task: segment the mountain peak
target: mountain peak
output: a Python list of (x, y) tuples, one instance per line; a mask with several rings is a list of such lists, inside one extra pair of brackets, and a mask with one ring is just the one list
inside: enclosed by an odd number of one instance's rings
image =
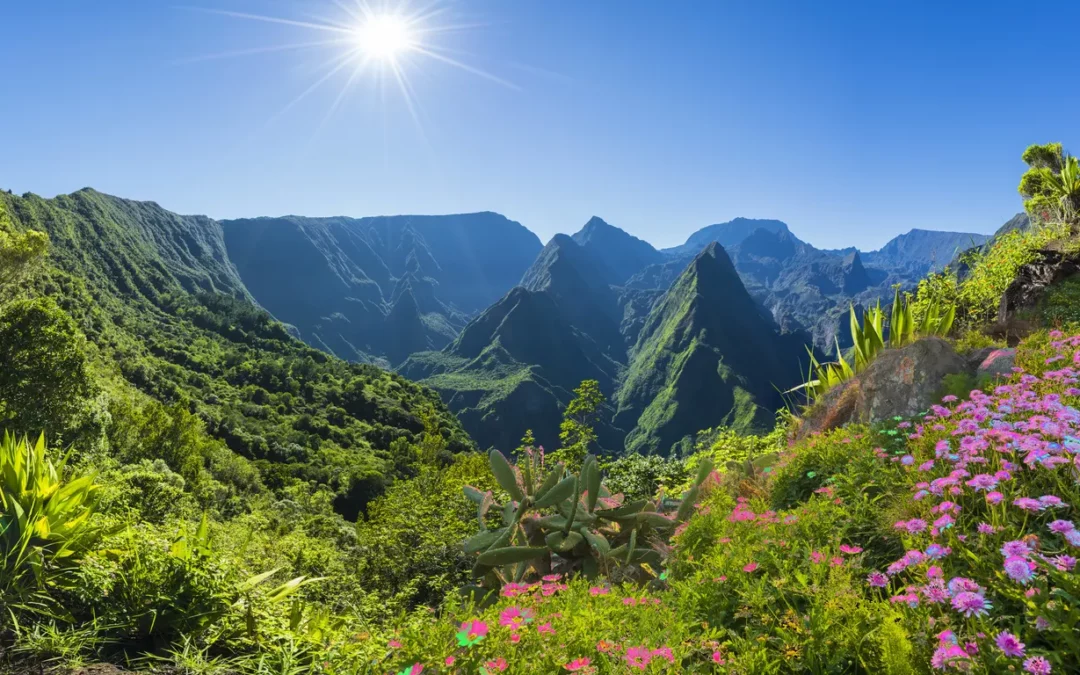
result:
[(622, 285), (631, 277), (649, 265), (660, 262), (663, 257), (653, 246), (594, 215), (579, 232), (573, 235), (572, 239), (593, 257), (602, 263), (610, 274), (606, 279), (607, 283), (614, 285)]
[(797, 244), (801, 242), (791, 234), (787, 224), (779, 220), (765, 219), (754, 219), (739, 217), (727, 222), (707, 226), (691, 234), (686, 243), (680, 246), (664, 250), (670, 254), (691, 254), (699, 250), (710, 242), (715, 241), (726, 247), (737, 246), (757, 231), (762, 229), (775, 233), (787, 233)]

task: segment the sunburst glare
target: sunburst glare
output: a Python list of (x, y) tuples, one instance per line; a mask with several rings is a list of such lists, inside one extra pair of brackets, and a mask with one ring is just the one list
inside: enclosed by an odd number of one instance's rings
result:
[(382, 88), (387, 81), (397, 88), (415, 122), (421, 126), (409, 71), (421, 67), (423, 58), (435, 65), (447, 65), (515, 90), (519, 88), (511, 82), (462, 61), (458, 52), (452, 58), (450, 49), (436, 43), (439, 37), (449, 33), (480, 27), (477, 23), (452, 23), (446, 20), (447, 9), (433, 4), (412, 12), (406, 2), (387, 2), (375, 7), (365, 0), (332, 0), (325, 9), (337, 15), (329, 19), (325, 15), (292, 16), (274, 16), (199, 7), (187, 8), (230, 18), (283, 25), (302, 33), (326, 33), (325, 40), (305, 40), (230, 51), (184, 59), (190, 62), (276, 52), (321, 49), (331, 50), (332, 55), (317, 68), (311, 83), (284, 106), (272, 119), (287, 111), (318, 89), (337, 79), (341, 88), (327, 112), (327, 118), (336, 111), (354, 86), (365, 77)]

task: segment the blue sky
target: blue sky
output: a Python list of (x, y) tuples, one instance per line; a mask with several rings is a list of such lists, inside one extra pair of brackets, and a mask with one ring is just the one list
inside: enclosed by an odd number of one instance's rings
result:
[(282, 113), (281, 109), (320, 77), (319, 66), (340, 53), (340, 46), (252, 54), (228, 59), (192, 60), (207, 55), (332, 38), (328, 33), (186, 9), (178, 5), (306, 20), (310, 14), (345, 16), (330, 0), (107, 0), (20, 0), (5, 8), (5, 38), (0, 44), (4, 80), (0, 116), (4, 139), (0, 187), (52, 196), (88, 186), (124, 197), (153, 200), (172, 210), (221, 218), (292, 213), (314, 216), (499, 211), (541, 235), (576, 231), (594, 213), (659, 247), (679, 244), (695, 229), (738, 216), (781, 218), (802, 238), (818, 246), (874, 248), (911, 227), (991, 232), (1021, 208), (1016, 189), (1025, 145), (1055, 140), (1080, 148), (1079, 90), (1069, 68), (1075, 47), (1051, 28), (1078, 24), (1080, 7), (1074, 3), (912, 2), (688, 2), (489, 0), (443, 2), (433, 24), (478, 24), (431, 40), (446, 54), (513, 84), (512, 88), (430, 59), (412, 57), (405, 66), (418, 108), (419, 127), (396, 88), (381, 97), (373, 77), (361, 75), (329, 116), (348, 76), (345, 70)]

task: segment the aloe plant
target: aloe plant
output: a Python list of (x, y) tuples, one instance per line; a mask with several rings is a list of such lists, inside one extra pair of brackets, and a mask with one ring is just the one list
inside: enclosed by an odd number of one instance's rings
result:
[(809, 347), (810, 364), (806, 382), (785, 393), (804, 391), (809, 401), (813, 402), (827, 391), (865, 370), (884, 349), (903, 347), (921, 337), (934, 336), (945, 337), (950, 333), (955, 319), (956, 305), (935, 300), (930, 303), (925, 313), (917, 323), (914, 318), (912, 305), (896, 287), (886, 335), (885, 313), (879, 303), (864, 312), (860, 324), (853, 306), (850, 307), (850, 328), (853, 345), (851, 363), (846, 359), (836, 341), (836, 361), (821, 363)]
[[(544, 466), (543, 455), (527, 447), (514, 466), (497, 449), (488, 455), (492, 474), (510, 499), (502, 504), (496, 503), (492, 492), (465, 486), (465, 495), (477, 505), (481, 532), (464, 542), (465, 552), (478, 554), (473, 573), (488, 588), (554, 572), (585, 575), (591, 579), (601, 574), (641, 580), (660, 573), (668, 543), (677, 526), (689, 519), (704, 482), (712, 471), (711, 461), (702, 462), (693, 485), (677, 500), (660, 495), (657, 499), (626, 502), (621, 494), (611, 494), (603, 482), (596, 456), (587, 455), (578, 473), (568, 472), (561, 462), (550, 468)], [(501, 526), (489, 530), (487, 515), (501, 512)]]

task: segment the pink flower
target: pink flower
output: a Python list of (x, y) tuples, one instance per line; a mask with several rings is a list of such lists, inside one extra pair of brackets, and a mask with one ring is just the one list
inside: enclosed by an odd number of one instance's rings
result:
[(402, 643), (395, 639), (388, 640), (388, 647), (394, 649), (398, 649), (402, 647)]
[(537, 628), (538, 633), (542, 635), (554, 635), (555, 631), (552, 626), (550, 622), (546, 622), (539, 625)]
[(669, 647), (665, 646), (652, 650), (651, 656), (663, 658), (667, 659), (670, 663), (674, 663), (674, 657), (672, 651)]
[(500, 615), (499, 623), (501, 626), (510, 628), (515, 631), (522, 626), (532, 621), (534, 617), (532, 611), (528, 609), (522, 610), (515, 606), (511, 606), (503, 610)]
[(628, 647), (624, 658), (632, 668), (636, 668), (640, 670), (645, 670), (652, 658), (651, 652), (646, 648), (642, 646)]
[(830, 567), (838, 567), (844, 565), (844, 559), (840, 557), (833, 557), (830, 561)]
[(607, 595), (610, 593), (610, 589), (606, 587), (592, 587), (589, 591), (591, 596), (595, 597), (598, 596)]
[(718, 665), (725, 665), (725, 660), (722, 655), (720, 651), (714, 651), (711, 657), (713, 662)]
[(507, 662), (504, 658), (500, 657), (496, 659), (485, 663), (485, 668), (488, 672), (495, 671), (503, 672), (509, 667)]
[(452, 656), (447, 656), (444, 661), (444, 665), (448, 666), (448, 667), (453, 665), (455, 663), (456, 659), (455, 657), (451, 655)]
[(812, 563), (817, 564), (821, 563), (824, 560), (825, 556), (823, 553), (816, 551), (811, 551), (810, 556)]
[(622, 603), (626, 606), (635, 606), (637, 602), (635, 598), (631, 597), (627, 597), (622, 599)]
[(1039, 656), (1035, 656), (1023, 661), (1024, 670), (1032, 675), (1048, 675), (1052, 672), (1051, 665), (1044, 657)]
[(1001, 632), (995, 640), (997, 646), (1003, 653), (1006, 657), (1020, 657), (1024, 655), (1025, 648), (1025, 644), (1021, 642), (1014, 634), (1007, 632)]
[(752, 573), (760, 566), (755, 562), (751, 562), (746, 565), (742, 568), (744, 572), (748, 573)]
[(839, 548), (842, 553), (852, 555), (857, 554), (863, 551), (862, 547), (854, 546), (850, 546), (843, 543)]
[(582, 670), (586, 668), (591, 664), (591, 660), (588, 658), (579, 658), (571, 661), (564, 665), (565, 669), (572, 672)]
[(458, 641), (458, 646), (465, 647), (469, 647), (482, 641), (488, 632), (488, 628), (487, 624), (479, 620), (472, 620), (462, 624), (456, 636)]

